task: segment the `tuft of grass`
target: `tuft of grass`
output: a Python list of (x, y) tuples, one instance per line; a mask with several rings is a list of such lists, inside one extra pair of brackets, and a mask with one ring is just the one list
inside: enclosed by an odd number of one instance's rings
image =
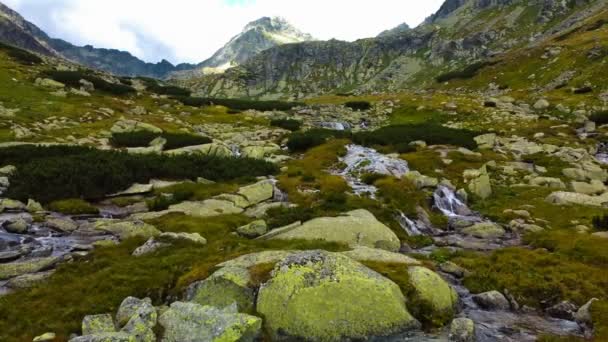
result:
[(53, 211), (68, 215), (95, 215), (99, 213), (99, 210), (86, 201), (79, 199), (68, 199), (62, 200), (54, 201), (48, 204), (48, 209)]

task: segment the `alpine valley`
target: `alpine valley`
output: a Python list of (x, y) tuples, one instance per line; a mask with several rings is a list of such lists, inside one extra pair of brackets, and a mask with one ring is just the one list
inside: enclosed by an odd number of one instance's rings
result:
[(608, 0), (448, 0), (416, 28), (405, 23), (357, 41), (318, 40), (279, 17), (264, 17), (252, 22), (210, 57), (197, 64), (147, 63), (125, 51), (75, 45), (51, 36), (0, 2), (0, 341), (140, 342), (323, 341), (522, 342), (608, 341)]

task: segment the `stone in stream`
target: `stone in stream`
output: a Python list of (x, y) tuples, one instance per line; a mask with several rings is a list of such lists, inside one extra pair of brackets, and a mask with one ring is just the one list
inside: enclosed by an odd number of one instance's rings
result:
[(476, 342), (475, 331), (475, 323), (471, 319), (467, 318), (457, 318), (452, 321), (450, 328), (449, 337), (449, 341), (454, 342)]
[(7, 232), (15, 234), (24, 234), (27, 232), (29, 224), (28, 223), (24, 218), (18, 217), (12, 220), (6, 221), (2, 224), (2, 226)]
[(499, 238), (505, 235), (505, 229), (499, 225), (491, 222), (480, 222), (482, 223), (477, 223), (472, 226), (462, 229), (461, 233), (483, 239)]
[(508, 301), (503, 294), (497, 291), (488, 291), (490, 292), (481, 293), (473, 296), (473, 300), (481, 307), (488, 310), (505, 310), (505, 311), (510, 309), (510, 305)]
[(60, 261), (60, 258), (52, 257), (48, 257), (46, 258), (36, 258), (12, 263), (4, 264), (0, 264), (0, 280), (4, 280), (8, 279), (25, 274), (34, 273), (46, 270), (51, 268)]
[(230, 341), (254, 342), (261, 333), (262, 319), (250, 315), (238, 313), (235, 308), (231, 308), (221, 309), (209, 306), (203, 306), (194, 303), (176, 302), (171, 304), (170, 308), (160, 316), (159, 322), (163, 329), (162, 342), (205, 341), (213, 342)]
[(588, 328), (592, 328), (593, 322), (591, 314), (591, 308), (594, 302), (596, 302), (600, 299), (594, 298), (592, 298), (592, 299), (578, 309), (578, 310), (574, 315), (576, 322), (584, 327)]
[(78, 224), (74, 220), (67, 218), (50, 218), (46, 220), (45, 225), (54, 230), (65, 233), (70, 233), (78, 229)]
[(459, 298), (455, 290), (444, 280), (436, 273), (424, 267), (418, 266), (408, 268), (408, 273), (410, 280), (410, 284), (413, 288), (413, 292), (408, 298), (408, 302), (413, 302), (417, 304), (409, 307), (417, 318), (436, 322), (440, 321), (447, 322), (453, 317)]

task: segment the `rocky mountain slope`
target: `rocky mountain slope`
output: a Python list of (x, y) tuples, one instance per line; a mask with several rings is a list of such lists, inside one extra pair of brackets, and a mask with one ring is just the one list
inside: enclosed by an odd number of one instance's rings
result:
[(240, 67), (229, 70), (223, 75), (204, 77), (181, 83), (196, 89), (200, 94), (216, 96), (237, 97), (245, 96), (266, 98), (283, 97), (299, 98), (304, 96), (334, 92), (358, 92), (391, 91), (412, 87), (426, 87), (436, 85), (435, 78), (441, 74), (465, 68), (478, 62), (500, 60), (502, 56), (515, 53), (528, 54), (531, 48), (551, 45), (555, 36), (599, 18), (606, 10), (606, 0), (584, 1), (504, 1), (460, 0), (456, 1), (446, 1), (440, 10), (419, 27), (399, 34), (361, 40), (351, 43), (337, 41), (306, 43), (274, 48), (265, 51)]
[(270, 48), (281, 45), (308, 41), (312, 41), (313, 37), (309, 34), (303, 33), (289, 23), (283, 18), (277, 17), (264, 17), (248, 24), (241, 33), (234, 37), (223, 47), (215, 53), (212, 57), (196, 66), (195, 70), (187, 71), (182, 73), (178, 72), (170, 76), (181, 78), (189, 78), (203, 74), (222, 73), (227, 69), (244, 63), (259, 53)]
[(5, 5), (0, 2), (0, 41), (43, 54), (51, 56), (61, 57), (88, 67), (124, 76), (144, 76), (157, 78), (174, 77), (191, 77), (210, 72), (221, 72), (229, 67), (239, 65), (264, 50), (279, 45), (313, 40), (311, 36), (300, 31), (283, 19), (264, 17), (248, 24), (241, 33), (234, 37), (210, 58), (199, 64), (185, 64), (174, 65), (165, 60), (158, 63), (147, 63), (125, 51), (113, 49), (96, 48), (92, 46), (76, 46), (63, 40), (51, 38), (39, 28)]

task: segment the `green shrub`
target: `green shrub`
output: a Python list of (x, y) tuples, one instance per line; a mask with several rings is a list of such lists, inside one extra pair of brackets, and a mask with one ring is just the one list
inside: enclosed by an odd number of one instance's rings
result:
[(18, 48), (8, 44), (0, 43), (0, 49), (3, 49), (9, 56), (17, 61), (22, 64), (29, 65), (35, 65), (43, 63), (43, 60), (35, 54), (23, 49)]
[(147, 88), (148, 90), (155, 93), (160, 95), (179, 96), (183, 96), (188, 97), (191, 95), (191, 91), (187, 89), (175, 86), (163, 86), (156, 84), (157, 85), (149, 86)]
[(375, 182), (379, 180), (387, 177), (388, 176), (383, 174), (377, 173), (366, 173), (361, 176), (361, 181), (366, 184), (371, 185), (373, 185)]
[(603, 125), (608, 124), (608, 111), (599, 111), (601, 112), (596, 112), (589, 117), (589, 120), (594, 122), (598, 125)]
[(102, 91), (114, 95), (125, 95), (137, 92), (133, 87), (122, 84), (111, 83), (99, 77), (92, 75), (88, 72), (84, 71), (60, 71), (50, 70), (44, 72), (42, 76), (47, 77), (72, 87), (78, 88), (81, 86), (80, 81), (81, 79), (85, 79), (93, 84), (96, 90)]
[(302, 122), (297, 120), (285, 119), (276, 119), (271, 121), (271, 126), (279, 127), (293, 132), (297, 131), (301, 128), (302, 124)]
[(468, 79), (472, 78), (477, 75), (480, 70), (488, 66), (494, 65), (498, 62), (482, 61), (484, 62), (478, 62), (470, 65), (461, 70), (453, 71), (442, 74), (437, 77), (436, 80), (439, 83), (443, 83), (455, 79)]
[(44, 147), (30, 146), (17, 146), (0, 150), (0, 161), (4, 164), (17, 165), (18, 171), (11, 179), (11, 185), (6, 196), (22, 200), (32, 198), (46, 203), (55, 200), (69, 198), (97, 199), (125, 189), (134, 183), (145, 183), (154, 178), (181, 180), (201, 177), (216, 181), (230, 180), (248, 176), (254, 177), (277, 173), (277, 166), (264, 161), (246, 158), (221, 158), (198, 155), (187, 155), (171, 156), (154, 154), (144, 155), (131, 155), (123, 152), (99, 150), (81, 147), (61, 146)]
[(345, 103), (345, 106), (354, 110), (359, 111), (363, 111), (371, 109), (372, 106), (369, 102), (365, 101), (350, 101)]
[(300, 132), (292, 133), (289, 138), (287, 144), (288, 148), (292, 151), (301, 152), (305, 151), (313, 147), (321, 145), (326, 142), (330, 138), (347, 138), (351, 136), (350, 132), (333, 130), (323, 129), (312, 129), (305, 132)]
[(291, 208), (281, 207), (276, 208), (272, 208), (268, 210), (265, 217), (268, 225), (270, 229), (273, 229), (286, 226), (295, 222), (299, 221), (304, 222), (308, 221), (312, 219), (316, 216), (314, 210), (308, 207), (295, 207)]
[(382, 146), (402, 146), (416, 140), (424, 140), (427, 144), (432, 145), (443, 144), (459, 146), (474, 149), (477, 147), (474, 138), (478, 133), (467, 130), (450, 128), (433, 123), (422, 123), (424, 124), (401, 125), (394, 125), (384, 127), (372, 132), (360, 132), (354, 135), (353, 139), (356, 143), (367, 146), (379, 145)]
[(99, 213), (98, 209), (87, 202), (81, 199), (69, 199), (65, 200), (60, 200), (51, 202), (48, 206), (49, 210), (57, 212), (68, 215), (94, 215)]
[(160, 134), (147, 131), (135, 131), (137, 132), (119, 133), (114, 133), (110, 141), (114, 147), (143, 147), (148, 146), (155, 139), (159, 137), (165, 138), (167, 141), (164, 148), (168, 150), (189, 146), (201, 145), (211, 143), (211, 139), (207, 137), (194, 135), (185, 133), (162, 133)]
[(224, 106), (230, 109), (242, 111), (251, 109), (261, 111), (284, 110), (289, 110), (295, 107), (304, 105), (304, 103), (276, 101), (260, 101), (250, 100), (234, 99), (212, 98), (187, 97), (185, 96), (175, 96), (174, 98), (185, 105), (197, 107), (216, 105)]

